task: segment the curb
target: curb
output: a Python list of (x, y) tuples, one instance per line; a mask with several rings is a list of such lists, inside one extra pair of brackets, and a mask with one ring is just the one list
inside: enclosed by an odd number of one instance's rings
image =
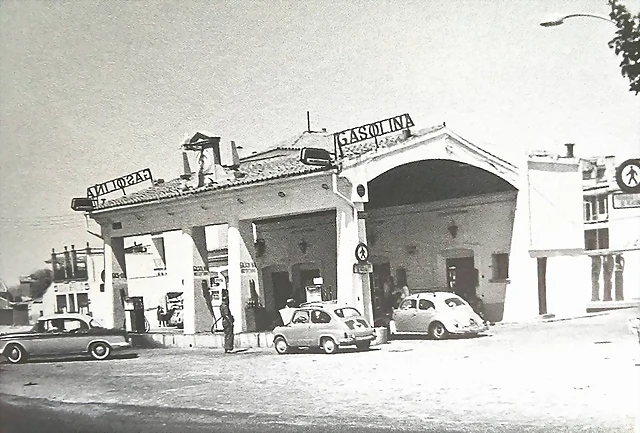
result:
[(497, 322), (490, 325), (492, 326), (498, 326), (521, 325), (527, 325), (543, 323), (548, 323), (573, 320), (593, 317), (605, 315), (609, 314), (610, 311), (603, 311), (605, 312), (590, 313), (586, 313), (582, 315), (565, 317), (556, 317), (553, 315), (547, 315), (539, 316), (536, 318), (520, 321), (509, 321)]

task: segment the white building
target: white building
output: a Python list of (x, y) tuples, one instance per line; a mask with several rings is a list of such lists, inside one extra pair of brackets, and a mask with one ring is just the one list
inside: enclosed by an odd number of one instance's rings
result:
[[(228, 248), (228, 285), (231, 309), (236, 319), (235, 332), (255, 330), (255, 309), (248, 307), (253, 296), (273, 315), (288, 296), (305, 300), (305, 288), (318, 275), (332, 297), (354, 304), (372, 319), (373, 301), (381, 282), (389, 276), (413, 290), (447, 289), (482, 298), (489, 321), (530, 319), (544, 313), (567, 314), (584, 310), (590, 299), (589, 259), (583, 255), (582, 178), (578, 160), (572, 156), (522, 155), (519, 161), (506, 161), (467, 141), (442, 125), (414, 132), (407, 129), (378, 142), (362, 141), (344, 146), (338, 169), (308, 166), (299, 161), (301, 148), (312, 147), (334, 150), (333, 134), (305, 132), (292, 140), (238, 161), (234, 159), (234, 144), (221, 144), (218, 138), (196, 133), (191, 142), (215, 143), (212, 166), (200, 174), (192, 173), (104, 203), (89, 215), (101, 225), (105, 243), (105, 286), (112, 299), (103, 305), (112, 317), (110, 324), (123, 323), (118, 293), (152, 292), (161, 278), (184, 295), (184, 334), (207, 332), (212, 323), (208, 249)], [(138, 236), (162, 237), (166, 274), (155, 276), (142, 288), (125, 259), (125, 243)], [(373, 275), (355, 268), (355, 249), (360, 242), (369, 246)], [(214, 226), (225, 239), (224, 245), (209, 246), (204, 228)]]
[(104, 253), (102, 248), (91, 247), (87, 243), (86, 248), (77, 250), (73, 244), (70, 250), (65, 246), (63, 251), (59, 252), (52, 250), (51, 259), (46, 262), (51, 264), (53, 272), (53, 282), (43, 295), (41, 303), (34, 303), (32, 307), (35, 318), (44, 315), (67, 312), (76, 312), (91, 315), (103, 323), (112, 320), (112, 314), (105, 306), (111, 304), (112, 294), (106, 291), (103, 281)]
[(615, 180), (616, 164), (614, 155), (605, 157), (583, 158), (580, 162), (583, 179), (583, 213), (585, 236), (585, 253), (591, 258), (591, 303), (587, 306), (590, 311), (628, 306), (630, 302), (640, 300), (640, 194), (625, 194), (619, 189)]

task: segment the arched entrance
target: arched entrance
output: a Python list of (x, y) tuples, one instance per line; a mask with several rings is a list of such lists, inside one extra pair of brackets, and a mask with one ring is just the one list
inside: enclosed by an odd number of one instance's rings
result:
[[(389, 281), (394, 285), (406, 284), (412, 292), (443, 290), (453, 291), (472, 303), (482, 300), (484, 317), (492, 321), (502, 321), (506, 288), (508, 281), (508, 258), (511, 246), (517, 191), (512, 184), (494, 173), (464, 162), (442, 159), (430, 159), (410, 162), (391, 168), (368, 181), (368, 202), (364, 203), (367, 220), (367, 235), (372, 255), (388, 258), (384, 266), (375, 266), (371, 282), (372, 299), (386, 299), (389, 295)], [(374, 307), (374, 321), (382, 313)], [(402, 275), (403, 282), (397, 281), (396, 275)]]

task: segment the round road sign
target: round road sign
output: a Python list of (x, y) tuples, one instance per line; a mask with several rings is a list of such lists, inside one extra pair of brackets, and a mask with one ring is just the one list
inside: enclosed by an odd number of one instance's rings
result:
[(640, 193), (640, 159), (635, 158), (633, 159), (628, 159), (619, 166), (616, 171), (616, 180), (619, 187), (622, 191), (629, 193)]
[(369, 256), (369, 251), (367, 245), (363, 243), (359, 243), (356, 247), (355, 252), (355, 256), (358, 261), (358, 262), (363, 263), (361, 262), (366, 262)]

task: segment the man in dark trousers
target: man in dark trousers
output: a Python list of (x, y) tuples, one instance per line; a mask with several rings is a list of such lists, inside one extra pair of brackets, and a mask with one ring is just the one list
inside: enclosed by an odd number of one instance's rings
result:
[(222, 321), (224, 334), (224, 345), (225, 353), (232, 353), (234, 346), (234, 338), (233, 325), (234, 319), (230, 312), (229, 305), (229, 301), (228, 294), (223, 292), (222, 299), (222, 303), (220, 307), (220, 312), (222, 317)]

